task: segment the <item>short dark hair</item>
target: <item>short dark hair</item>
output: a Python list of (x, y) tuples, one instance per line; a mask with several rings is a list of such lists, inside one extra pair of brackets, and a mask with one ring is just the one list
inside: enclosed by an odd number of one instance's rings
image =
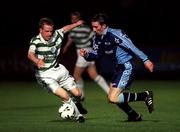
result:
[(45, 26), (45, 24), (48, 25), (54, 26), (54, 23), (52, 19), (45, 17), (43, 18), (41, 18), (39, 22), (39, 28), (42, 28), (44, 24)]
[(81, 19), (81, 13), (77, 11), (73, 11), (75, 12), (71, 12), (71, 16), (77, 16), (78, 19)]
[(104, 24), (109, 25), (109, 22), (107, 14), (103, 13), (98, 13), (100, 14), (95, 14), (93, 18), (92, 17), (92, 22), (99, 22), (102, 26)]

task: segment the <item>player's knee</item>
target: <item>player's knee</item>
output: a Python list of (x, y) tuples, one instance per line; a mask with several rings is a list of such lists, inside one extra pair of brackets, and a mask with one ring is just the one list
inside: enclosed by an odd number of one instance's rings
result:
[(116, 97), (112, 95), (108, 95), (108, 101), (111, 103), (117, 103), (117, 101)]

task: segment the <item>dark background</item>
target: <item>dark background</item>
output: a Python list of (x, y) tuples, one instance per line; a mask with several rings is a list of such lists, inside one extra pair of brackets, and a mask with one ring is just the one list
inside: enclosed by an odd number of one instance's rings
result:
[[(144, 66), (139, 62), (137, 69), (137, 77), (141, 79), (179, 79), (180, 67), (180, 43), (179, 45), (180, 27), (179, 13), (180, 11), (178, 1), (150, 0), (110, 0), (103, 1), (93, 0), (89, 1), (83, 0), (63, 0), (55, 1), (51, 0), (47, 1), (29, 1), (7, 1), (3, 4), (1, 4), (0, 13), (1, 36), (0, 61), (0, 66), (1, 80), (30, 80), (34, 79), (33, 71), (32, 67), (27, 58), (28, 45), (31, 37), (38, 34), (38, 22), (41, 17), (49, 17), (53, 19), (55, 23), (55, 28), (59, 28), (70, 23), (70, 19), (69, 15), (71, 11), (81, 11), (88, 25), (93, 15), (100, 12), (107, 13), (110, 18), (110, 26), (114, 28), (120, 28), (124, 30), (133, 41), (135, 45), (146, 53), (155, 64), (155, 71), (151, 75), (144, 70), (139, 70)], [(61, 62), (70, 70), (71, 74), (73, 70), (72, 64), (73, 66), (75, 62), (75, 56), (74, 47), (72, 47), (67, 54), (61, 56)], [(110, 76), (111, 70), (111, 64), (106, 62), (107, 58), (105, 57), (101, 64), (98, 63), (98, 71), (106, 77)], [(102, 66), (106, 64), (106, 67)]]

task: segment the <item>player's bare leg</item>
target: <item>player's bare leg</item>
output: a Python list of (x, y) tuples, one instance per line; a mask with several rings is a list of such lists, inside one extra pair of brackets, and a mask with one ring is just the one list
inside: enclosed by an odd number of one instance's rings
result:
[(95, 64), (91, 64), (89, 65), (87, 70), (89, 75), (91, 79), (95, 81), (106, 94), (108, 94), (109, 90), (109, 86), (105, 80), (102, 76), (98, 74), (96, 69)]
[(124, 102), (124, 98), (121, 97), (122, 89), (117, 88), (113, 88), (112, 85), (111, 85), (108, 97), (110, 101), (110, 102), (115, 104), (121, 109), (128, 115), (128, 121), (140, 121), (142, 120), (141, 115), (134, 110), (131, 106), (129, 106), (128, 102)]
[(75, 67), (73, 75), (74, 77), (78, 88), (80, 88), (82, 93), (81, 100), (84, 100), (85, 96), (84, 86), (84, 82), (82, 76), (83, 71), (84, 73), (85, 68), (76, 66)]
[(80, 89), (78, 88), (73, 88), (75, 89), (71, 89), (71, 93), (73, 94), (73, 97), (75, 101), (75, 103), (78, 109), (81, 114), (87, 114), (88, 112), (83, 106), (80, 102), (81, 102), (82, 93)]

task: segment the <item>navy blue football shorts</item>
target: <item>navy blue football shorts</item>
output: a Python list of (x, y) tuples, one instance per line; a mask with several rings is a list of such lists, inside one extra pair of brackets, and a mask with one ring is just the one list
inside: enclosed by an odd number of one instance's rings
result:
[(133, 60), (132, 59), (127, 62), (123, 64), (120, 64), (116, 65), (115, 71), (113, 75), (111, 83), (112, 83), (112, 87), (123, 89), (129, 88), (128, 87), (132, 82), (134, 77), (135, 71), (135, 65)]

